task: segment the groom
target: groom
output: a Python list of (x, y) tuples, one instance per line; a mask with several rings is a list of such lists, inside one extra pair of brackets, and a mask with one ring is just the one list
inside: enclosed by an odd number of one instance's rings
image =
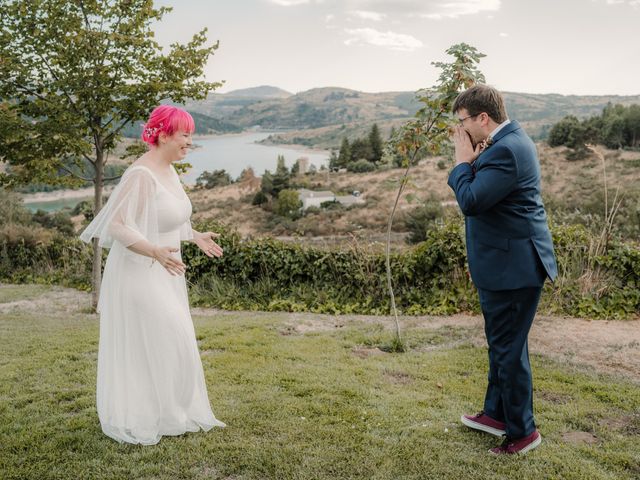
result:
[(502, 96), (495, 88), (484, 85), (476, 85), (461, 93), (456, 99), (452, 109), (459, 122), (453, 134), (456, 164), (449, 177), (448, 182), (465, 217), (467, 256), (472, 279), (478, 291), (489, 349), (488, 384), (483, 411), (475, 415), (463, 415), (461, 421), (468, 427), (505, 438), (501, 446), (491, 449), (490, 453), (498, 455), (504, 454), (525, 453), (541, 444), (541, 437), (534, 424), (532, 397), (532, 382), (527, 339), (536, 311), (543, 285), (547, 277), (552, 280), (558, 275), (552, 241), (540, 192), (540, 168), (535, 146), (518, 123), (508, 119)]

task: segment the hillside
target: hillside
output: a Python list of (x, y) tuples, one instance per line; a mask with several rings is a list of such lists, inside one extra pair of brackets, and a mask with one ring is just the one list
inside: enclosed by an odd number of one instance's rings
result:
[(293, 94), (280, 88), (271, 86), (259, 86), (249, 88), (233, 90), (224, 94), (227, 97), (242, 97), (258, 99), (279, 98), (287, 98)]
[[(205, 100), (188, 102), (184, 107), (193, 114), (196, 121), (196, 133), (201, 134), (233, 133), (252, 128), (258, 128), (279, 132), (262, 143), (281, 144), (296, 144), (326, 149), (337, 148), (343, 136), (352, 139), (363, 136), (374, 122), (378, 124), (384, 137), (388, 136), (391, 128), (400, 126), (415, 114), (420, 105), (415, 99), (415, 92), (388, 92), (370, 93), (336, 87), (317, 88), (294, 94), (273, 86), (259, 86), (221, 94), (212, 93)], [(544, 139), (552, 125), (567, 115), (585, 118), (599, 114), (608, 103), (625, 105), (640, 104), (640, 95), (630, 96), (583, 96), (551, 94), (531, 94), (512, 92), (505, 92), (504, 96), (510, 118), (519, 120), (534, 139)], [(125, 130), (125, 137), (139, 137), (142, 123), (138, 122)]]
[(275, 100), (284, 100), (293, 94), (279, 88), (270, 86), (260, 86), (258, 87), (236, 90), (226, 93), (211, 93), (205, 100), (188, 102), (185, 106), (187, 110), (216, 118), (230, 121), (229, 118), (234, 112), (246, 106), (264, 101)]
[[(243, 128), (258, 127), (269, 130), (287, 130), (270, 140), (274, 143), (296, 143), (324, 148), (337, 147), (343, 135), (352, 138), (359, 136), (374, 123), (381, 125), (384, 133), (389, 131), (392, 125), (398, 126), (412, 116), (419, 107), (414, 92), (390, 92), (370, 93), (336, 87), (316, 88), (293, 95), (275, 87), (258, 87), (221, 94), (211, 94), (206, 100), (187, 104), (189, 110), (219, 119), (227, 124)], [(640, 95), (630, 96), (583, 96), (551, 94), (532, 94), (512, 92), (505, 92), (505, 99), (510, 117), (519, 120), (534, 138), (544, 138), (550, 127), (566, 115), (574, 115), (580, 119), (599, 114), (608, 103), (627, 105), (640, 104)]]
[(367, 93), (339, 88), (319, 88), (297, 94), (287, 98), (266, 100), (247, 105), (228, 116), (228, 122), (247, 127), (257, 124), (266, 129), (304, 129), (355, 122), (369, 123), (383, 119), (407, 117), (413, 113), (412, 103), (407, 101), (407, 94), (394, 92), (384, 93)]
[[(349, 242), (356, 238), (369, 242), (382, 242), (390, 209), (397, 190), (397, 180), (403, 172), (400, 168), (368, 173), (348, 173), (321, 172), (305, 177), (306, 187), (316, 190), (331, 190), (335, 193), (348, 194), (355, 190), (360, 191), (366, 205), (347, 209), (333, 209), (307, 215), (295, 222), (273, 223), (270, 213), (250, 204), (259, 186), (259, 182), (229, 185), (208, 190), (193, 190), (189, 194), (194, 206), (194, 219), (212, 218), (234, 226), (244, 236), (296, 236), (312, 242)], [(543, 142), (537, 144), (541, 162), (543, 195), (549, 207), (561, 205), (566, 209), (585, 212), (600, 211), (602, 202), (602, 164), (594, 157), (579, 161), (568, 161), (565, 157), (565, 147), (551, 148)], [(394, 241), (401, 246), (408, 229), (403, 225), (406, 213), (428, 200), (435, 200), (447, 205), (451, 214), (457, 214), (454, 195), (446, 184), (450, 164), (447, 160), (445, 168), (439, 168), (440, 157), (426, 159), (413, 169), (405, 197), (399, 204), (394, 230)], [(610, 196), (619, 186), (627, 201), (632, 203), (640, 198), (640, 152), (605, 150)]]

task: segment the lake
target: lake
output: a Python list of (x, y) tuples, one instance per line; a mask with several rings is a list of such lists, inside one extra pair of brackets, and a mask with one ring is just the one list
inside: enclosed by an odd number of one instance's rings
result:
[(273, 173), (277, 165), (277, 155), (284, 155), (285, 163), (289, 168), (301, 157), (307, 157), (309, 161), (319, 169), (323, 165), (328, 166), (329, 151), (309, 150), (286, 146), (268, 146), (255, 143), (264, 139), (274, 132), (252, 132), (238, 135), (227, 135), (194, 139), (194, 144), (200, 147), (189, 153), (185, 160), (194, 166), (189, 172), (182, 176), (185, 184), (194, 184), (198, 176), (204, 171), (210, 171), (224, 169), (235, 180), (246, 167), (252, 167), (257, 176), (261, 176), (267, 168)]
[[(275, 172), (278, 154), (284, 156), (286, 165), (290, 168), (300, 157), (307, 157), (310, 163), (317, 167), (328, 166), (329, 152), (320, 150), (310, 150), (286, 146), (280, 146), (262, 145), (255, 143), (264, 139), (274, 132), (251, 132), (235, 135), (224, 135), (198, 138), (194, 138), (194, 144), (198, 147), (190, 152), (185, 160), (194, 167), (181, 177), (186, 185), (194, 185), (198, 176), (204, 171), (210, 171), (224, 169), (235, 180), (245, 168), (252, 167), (257, 176), (261, 176), (266, 169)], [(51, 201), (24, 202), (26, 206), (33, 211), (40, 209), (51, 212), (65, 208), (72, 208), (82, 200), (93, 198), (90, 196), (85, 198), (76, 198), (58, 199)]]

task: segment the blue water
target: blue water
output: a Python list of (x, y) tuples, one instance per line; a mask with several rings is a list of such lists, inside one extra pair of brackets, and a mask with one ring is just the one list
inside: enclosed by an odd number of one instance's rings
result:
[(274, 173), (276, 168), (278, 155), (284, 155), (285, 163), (289, 168), (301, 157), (307, 157), (311, 163), (319, 169), (323, 165), (328, 166), (329, 152), (308, 151), (284, 146), (267, 146), (254, 143), (268, 137), (270, 132), (254, 132), (240, 135), (228, 135), (194, 140), (195, 144), (201, 146), (188, 154), (185, 160), (193, 165), (193, 169), (183, 175), (183, 179), (186, 184), (194, 184), (201, 171), (210, 171), (224, 169), (234, 180), (239, 176), (242, 170), (250, 166), (258, 177), (267, 169)]
[(25, 205), (30, 211), (35, 212), (38, 210), (43, 210), (47, 212), (52, 212), (60, 210), (67, 208), (71, 210), (79, 203), (84, 200), (92, 200), (93, 196), (82, 198), (77, 198), (61, 199), (50, 201), (25, 203)]
[[(275, 172), (278, 154), (284, 156), (286, 165), (290, 168), (299, 157), (307, 157), (311, 163), (319, 169), (323, 165), (328, 166), (329, 152), (303, 150), (284, 146), (267, 146), (254, 143), (268, 137), (271, 132), (253, 132), (237, 135), (228, 135), (194, 139), (194, 144), (199, 146), (188, 154), (185, 161), (191, 163), (193, 168), (182, 176), (184, 183), (188, 185), (195, 184), (197, 177), (204, 171), (210, 171), (224, 169), (235, 180), (245, 168), (252, 167), (257, 176), (261, 176), (266, 169)], [(33, 211), (42, 209), (49, 212), (59, 210), (66, 207), (71, 209), (84, 198), (78, 198), (25, 204)]]

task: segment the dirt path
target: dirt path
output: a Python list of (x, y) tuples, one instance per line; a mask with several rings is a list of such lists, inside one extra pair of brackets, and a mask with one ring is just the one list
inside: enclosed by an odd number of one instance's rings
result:
[[(589, 320), (574, 318), (539, 316), (534, 323), (529, 341), (531, 353), (544, 355), (559, 361), (593, 369), (598, 372), (620, 375), (640, 384), (640, 320), (617, 321)], [(87, 314), (90, 306), (90, 293), (58, 287), (21, 286), (0, 284), (0, 315), (21, 312), (39, 312), (71, 314)], [(361, 323), (376, 323), (391, 329), (392, 321), (390, 317), (355, 315), (340, 316), (299, 313), (229, 312), (210, 309), (194, 308), (192, 313), (198, 316), (221, 315), (237, 315), (275, 317), (282, 318), (284, 327), (289, 334), (304, 334), (309, 332), (330, 331)], [(415, 328), (436, 329), (453, 327), (467, 329), (469, 333), (465, 343), (469, 341), (478, 346), (485, 346), (482, 320), (480, 316), (455, 315), (446, 317), (426, 316), (401, 318), (403, 329)], [(459, 338), (439, 348), (444, 348), (460, 343)]]
[[(529, 337), (530, 353), (547, 356), (564, 363), (590, 367), (599, 372), (620, 375), (640, 383), (640, 320), (613, 321), (547, 316), (541, 315), (536, 318)], [(404, 329), (422, 328), (435, 329), (452, 327), (469, 329), (469, 342), (477, 346), (486, 346), (482, 316), (454, 315), (452, 316), (441, 316), (401, 317), (401, 324)], [(337, 329), (354, 322), (366, 322), (383, 324), (388, 328), (392, 327), (393, 319), (389, 317), (344, 315), (336, 316), (305, 314), (290, 314), (287, 324), (291, 328), (301, 333), (312, 331)], [(460, 340), (453, 340), (452, 343), (440, 346), (444, 348), (460, 344)]]

